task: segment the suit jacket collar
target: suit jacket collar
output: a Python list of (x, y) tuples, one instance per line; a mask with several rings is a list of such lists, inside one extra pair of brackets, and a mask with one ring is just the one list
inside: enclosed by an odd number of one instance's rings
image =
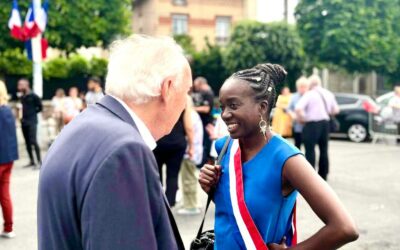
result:
[(136, 125), (129, 113), (126, 110), (117, 100), (108, 95), (105, 95), (97, 104), (105, 108), (117, 116), (124, 121), (131, 125), (137, 130), (138, 130)]

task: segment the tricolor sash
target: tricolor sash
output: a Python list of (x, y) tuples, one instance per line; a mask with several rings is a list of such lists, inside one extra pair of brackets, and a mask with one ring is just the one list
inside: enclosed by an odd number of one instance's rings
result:
[[(259, 232), (249, 212), (245, 202), (244, 193), (243, 173), (242, 171), (241, 152), (238, 140), (233, 138), (229, 156), (229, 173), (230, 195), (234, 217), (239, 230), (247, 250), (268, 250), (267, 246)], [(295, 214), (296, 210), (295, 206), (292, 215), (292, 223), (291, 232), (288, 232), (286, 245), (296, 245), (297, 241), (296, 218)]]

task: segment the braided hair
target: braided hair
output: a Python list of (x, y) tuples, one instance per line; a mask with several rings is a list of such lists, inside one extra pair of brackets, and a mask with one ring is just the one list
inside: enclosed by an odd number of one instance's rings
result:
[(267, 101), (268, 105), (268, 110), (267, 114), (269, 115), (272, 109), (276, 103), (276, 86), (282, 83), (286, 77), (287, 73), (283, 67), (279, 65), (275, 64), (266, 63), (264, 64), (259, 64), (252, 68), (239, 71), (233, 74), (230, 78), (235, 78), (247, 82), (250, 86), (256, 93), (255, 97), (256, 101)]

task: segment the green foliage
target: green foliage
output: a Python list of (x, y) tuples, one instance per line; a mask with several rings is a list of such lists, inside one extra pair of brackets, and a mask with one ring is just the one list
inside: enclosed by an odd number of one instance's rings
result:
[[(66, 51), (70, 53), (83, 46), (87, 47), (99, 45), (105, 47), (117, 36), (130, 33), (131, 0), (81, 0), (77, 1), (63, 0), (52, 0), (49, 5), (48, 22), (47, 29), (45, 33), (50, 46)], [(8, 48), (23, 47), (23, 43), (15, 40), (9, 35), (8, 23), (8, 19), (11, 12), (12, 5), (11, 1), (0, 1), (0, 33), (3, 34), (0, 38), (0, 52)], [(24, 19), (30, 0), (22, 0), (18, 1), (22, 19)]]
[(306, 51), (312, 60), (314, 64), (323, 63), (329, 63), (337, 65), (344, 68), (349, 72), (368, 72), (374, 70), (380, 73), (384, 73), (391, 74), (397, 70), (399, 62), (400, 23), (400, 0), (355, 0), (351, 1), (341, 0), (322, 0), (318, 1), (310, 0), (301, 0), (296, 9), (296, 13), (300, 35), (303, 39)]
[(69, 75), (70, 77), (79, 76), (84, 76), (84, 77), (88, 76), (90, 67), (89, 62), (83, 57), (79, 55), (73, 55), (73, 56), (69, 58), (68, 64), (69, 68)]
[(25, 56), (20, 48), (15, 48), (13, 49), (8, 49), (2, 52), (0, 52), (0, 75), (15, 75), (28, 76), (32, 74), (32, 63), (28, 60), (26, 54)]
[(106, 75), (108, 61), (106, 59), (98, 58), (93, 58), (89, 61), (83, 57), (78, 55), (74, 55), (69, 58), (61, 57), (50, 60), (44, 63), (43, 70), (45, 79), (55, 78), (59, 79), (72, 78), (86, 78), (92, 76), (97, 76), (103, 79)]
[(191, 55), (193, 56), (196, 52), (195, 46), (194, 46), (192, 37), (189, 37), (191, 36), (184, 34), (180, 34), (182, 35), (174, 35), (174, 39), (183, 49), (187, 55)]
[(106, 76), (107, 70), (108, 61), (106, 59), (100, 58), (95, 58), (95, 57), (91, 59), (90, 64), (90, 69), (89, 74), (92, 76), (98, 76), (103, 78)]
[(300, 76), (305, 63), (305, 58), (301, 40), (295, 28), (285, 23), (272, 23), (266, 24), (258, 22), (248, 21), (238, 24), (234, 29), (228, 45), (224, 54), (223, 61), (225, 66), (231, 74), (239, 70), (255, 66), (260, 63), (274, 63), (282, 65), (287, 70), (288, 74), (287, 82), (293, 87), (296, 79)]
[(59, 57), (48, 61), (43, 65), (43, 75), (45, 79), (54, 78), (67, 78), (69, 74), (69, 68), (68, 61), (67, 59), (63, 57)]
[(192, 67), (193, 75), (194, 77), (201, 76), (205, 77), (208, 81), (210, 85), (215, 92), (218, 92), (223, 83), (229, 75), (228, 71), (226, 69), (223, 64), (222, 59), (222, 48), (216, 45), (212, 45), (207, 42), (207, 46), (204, 50), (193, 55)]

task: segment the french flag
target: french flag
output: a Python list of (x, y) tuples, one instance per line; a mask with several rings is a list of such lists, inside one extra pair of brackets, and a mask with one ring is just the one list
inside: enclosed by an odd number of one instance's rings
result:
[(26, 15), (25, 23), (23, 29), (25, 40), (25, 47), (27, 51), (28, 57), (32, 61), (36, 62), (46, 58), (47, 54), (48, 43), (45, 38), (38, 39), (34, 38), (41, 34), (43, 34), (46, 28), (47, 20), (48, 4), (48, 0), (41, 6), (35, 6), (35, 0), (33, 2), (30, 6)]
[(28, 39), (35, 37), (39, 34), (44, 32), (46, 27), (47, 21), (47, 16), (48, 2), (46, 1), (44, 5), (37, 8), (32, 4), (30, 4), (30, 6), (27, 12), (23, 29), (23, 33), (25, 38)]
[(13, 4), (10, 18), (8, 22), (8, 28), (9, 26), (11, 36), (19, 40), (23, 40), (22, 25), (20, 14), (19, 12), (17, 0), (13, 0)]

